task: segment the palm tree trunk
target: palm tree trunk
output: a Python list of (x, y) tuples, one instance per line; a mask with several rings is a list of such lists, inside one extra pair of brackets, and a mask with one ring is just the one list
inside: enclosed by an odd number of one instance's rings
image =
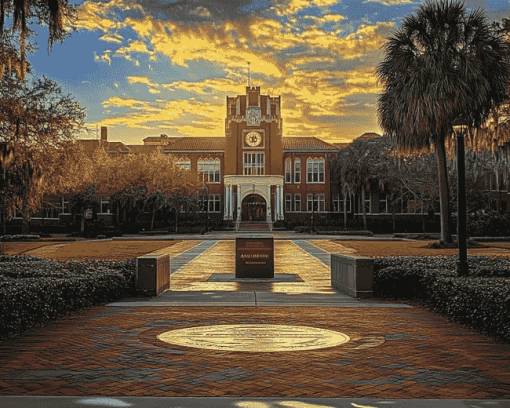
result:
[(344, 194), (343, 205), (343, 210), (344, 226), (344, 230), (346, 230), (347, 226), (347, 216), (346, 205), (347, 199), (345, 195)]
[(361, 204), (363, 212), (363, 221), (364, 229), (366, 232), (367, 228), (367, 222), (365, 204), (365, 189), (363, 185), (361, 192)]
[(392, 201), (392, 225), (393, 233), (397, 232), (396, 231), (396, 199)]
[(154, 209), (153, 207), (151, 222), (150, 231), (153, 231), (154, 222), (156, 211), (156, 207), (154, 204)]
[(443, 134), (434, 140), (434, 143), (436, 148), (438, 165), (439, 181), (440, 211), (441, 233), (440, 241), (447, 243), (453, 243), (453, 240), (450, 229), (450, 212), (449, 199), (448, 176), (446, 154)]

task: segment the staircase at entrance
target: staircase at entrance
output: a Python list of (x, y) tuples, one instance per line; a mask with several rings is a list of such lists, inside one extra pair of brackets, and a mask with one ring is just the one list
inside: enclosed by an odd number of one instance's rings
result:
[(245, 232), (259, 233), (270, 232), (271, 230), (269, 222), (251, 222), (241, 221), (239, 224), (238, 232), (242, 232), (247, 233)]

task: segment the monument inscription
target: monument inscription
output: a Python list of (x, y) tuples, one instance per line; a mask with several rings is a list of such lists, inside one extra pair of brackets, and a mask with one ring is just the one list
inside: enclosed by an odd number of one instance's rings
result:
[(240, 237), (236, 239), (236, 263), (235, 274), (236, 278), (274, 278), (274, 242), (272, 237), (248, 238), (242, 238)]

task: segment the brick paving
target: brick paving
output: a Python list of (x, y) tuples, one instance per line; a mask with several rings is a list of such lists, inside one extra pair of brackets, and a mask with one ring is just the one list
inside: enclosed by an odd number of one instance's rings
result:
[[(292, 307), (116, 307), (98, 306), (79, 312), (20, 337), (0, 343), (0, 395), (87, 395), (188, 397), (192, 396), (366, 398), (419, 399), (503, 399), (510, 398), (510, 345), (502, 344), (419, 307), (408, 309), (374, 308)], [(351, 341), (335, 347), (297, 352), (234, 352), (200, 349), (159, 342), (157, 335), (173, 329), (224, 324), (271, 324), (305, 326), (337, 331), (349, 336)], [(332, 291), (328, 285), (329, 271), (325, 265), (291, 241), (277, 241), (275, 258), (276, 272), (298, 274), (302, 281), (295, 283), (274, 283), (270, 291), (282, 291)], [(203, 290), (196, 287), (213, 289), (213, 285), (223, 285), (221, 290), (241, 290), (236, 282), (206, 282), (212, 273), (232, 273), (233, 241), (218, 241), (215, 245), (173, 274), (172, 283), (179, 290)], [(330, 251), (337, 248), (321, 242), (317, 246)]]

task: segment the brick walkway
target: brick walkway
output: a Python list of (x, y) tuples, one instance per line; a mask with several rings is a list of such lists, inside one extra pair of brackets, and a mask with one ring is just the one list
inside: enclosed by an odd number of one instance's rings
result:
[[(0, 395), (214, 396), (271, 397), (330, 397), (414, 399), (510, 398), (510, 345), (503, 345), (418, 307), (409, 309), (320, 307), (116, 307), (98, 306), (65, 318), (18, 339), (0, 343)], [(174, 345), (158, 341), (157, 335), (175, 329), (224, 324), (272, 324), (316, 327), (340, 332), (350, 336), (350, 341), (339, 346), (307, 351), (258, 353), (216, 351)], [(233, 241), (220, 241), (173, 274), (172, 283), (179, 290), (220, 290), (213, 285), (221, 285), (221, 290), (240, 290), (238, 284), (229, 282), (206, 282), (212, 273), (232, 273)], [(317, 292), (330, 291), (328, 268), (317, 259), (290, 241), (279, 241), (276, 247), (276, 273), (298, 274), (302, 282), (273, 284), (273, 291), (308, 290)], [(322, 242), (312, 244), (332, 252), (337, 249)]]

